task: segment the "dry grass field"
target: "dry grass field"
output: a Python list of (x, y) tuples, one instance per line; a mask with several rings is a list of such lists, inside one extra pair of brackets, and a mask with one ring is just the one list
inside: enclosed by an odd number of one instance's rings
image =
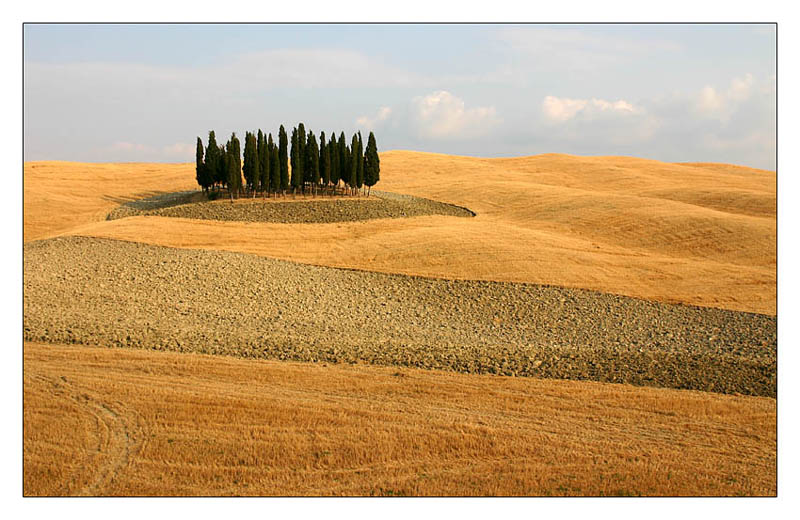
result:
[(25, 345), (24, 486), (25, 495), (720, 495), (774, 495), (776, 491), (776, 400), (607, 384), (456, 374), (424, 370), (243, 360), (226, 357), (29, 343)]
[[(776, 495), (776, 399), (602, 383), (461, 374), (406, 368), (246, 360), (220, 356), (24, 343), (24, 495), (726, 495)], [(142, 216), (106, 221), (106, 215), (119, 204), (151, 195), (195, 189), (194, 164), (92, 164), (51, 162), (24, 164), (24, 242), (66, 235), (119, 239), (180, 248), (233, 251), (320, 265), (443, 278), (528, 282), (589, 289), (669, 303), (680, 303), (776, 315), (776, 173), (719, 164), (674, 164), (635, 158), (550, 155), (492, 160), (394, 150), (381, 154), (381, 190), (414, 195), (466, 207), (478, 214), (474, 218), (435, 216), (323, 224), (233, 222)]]
[(135, 198), (146, 192), (190, 190), (194, 181), (193, 165), (90, 165), (48, 162), (25, 164), (25, 241), (65, 233), (129, 240), (176, 247), (237, 251), (313, 264), (446, 278), (529, 282), (583, 288), (670, 303), (682, 303), (769, 314), (776, 314), (776, 173), (730, 165), (678, 164), (626, 157), (582, 157), (551, 154), (520, 158), (486, 159), (401, 151), (382, 153), (380, 189), (424, 197), (469, 208), (478, 215), (469, 219), (435, 216), (360, 222), (299, 225), (205, 221), (147, 216), (105, 222), (104, 218), (117, 201)]

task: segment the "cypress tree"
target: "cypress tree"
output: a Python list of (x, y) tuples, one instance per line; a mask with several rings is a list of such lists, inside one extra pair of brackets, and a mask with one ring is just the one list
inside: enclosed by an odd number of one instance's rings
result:
[(270, 156), (270, 183), (273, 191), (275, 191), (276, 195), (281, 188), (280, 164), (278, 147), (274, 145), (271, 134), (270, 133), (268, 143), (268, 148)]
[(299, 123), (297, 129), (297, 133), (298, 155), (297, 155), (299, 174), (299, 185), (302, 189), (302, 192), (305, 196), (305, 184), (304, 180), (306, 172), (305, 164), (306, 152), (306, 137), (304, 123)]
[(260, 181), (261, 190), (263, 190), (265, 197), (271, 188), (270, 182), (271, 178), (270, 173), (270, 148), (263, 133), (259, 128), (258, 132), (257, 147), (259, 163)]
[(248, 190), (251, 190), (254, 198), (261, 178), (260, 169), (259, 170), (260, 162), (258, 156), (256, 134), (247, 131), (246, 136), (244, 152), (244, 163), (243, 167)]
[[(219, 160), (217, 163), (217, 171), (216, 176), (219, 180), (220, 186), (224, 186), (227, 190), (228, 184), (227, 176), (228, 166), (228, 161), (229, 163), (226, 147), (225, 145), (219, 145), (218, 149), (219, 151)], [(224, 178), (222, 177), (224, 172)]]
[(228, 187), (228, 156), (225, 145), (219, 145), (218, 149), (219, 159), (217, 163), (217, 170), (215, 176), (216, 181), (227, 189)]
[(243, 170), (245, 182), (244, 184), (245, 188), (249, 190), (251, 185), (252, 175), (252, 153), (249, 146), (250, 136), (251, 135), (249, 131), (247, 131), (245, 137), (244, 157), (243, 166)]
[(196, 152), (196, 178), (198, 185), (200, 185), (204, 192), (206, 190), (206, 179), (204, 157), (204, 149), (201, 138), (198, 135), (197, 139)]
[(373, 132), (370, 132), (366, 150), (364, 157), (364, 183), (368, 188), (368, 197), (371, 191), (371, 187), (375, 185), (380, 180), (380, 162), (377, 150), (376, 141)]
[(336, 139), (335, 133), (332, 133), (330, 142), (327, 148), (330, 156), (330, 181), (333, 187), (334, 194), (339, 181), (339, 162), (338, 143)]
[(241, 177), (242, 171), (240, 141), (233, 132), (228, 148), (228, 188), (231, 195), (231, 201), (233, 197), (234, 190), (238, 196), (242, 186), (242, 181)]
[(291, 142), (291, 184), (293, 193), (296, 197), (296, 193), (302, 182), (302, 178), (303, 172), (300, 167), (300, 163), (299, 159), (300, 149), (298, 141), (298, 135), (297, 128), (294, 128), (292, 133)]
[(217, 144), (214, 131), (212, 129), (209, 133), (208, 145), (206, 149), (205, 166), (206, 172), (206, 176), (209, 185), (217, 183), (218, 171), (220, 167), (221, 157), (218, 144)]
[(320, 177), (319, 166), (319, 148), (317, 142), (316, 137), (312, 131), (309, 131), (306, 145), (306, 149), (305, 172), (306, 170), (305, 180), (310, 184), (313, 195), (319, 182)]
[(330, 180), (330, 170), (329, 157), (325, 135), (324, 131), (320, 133), (319, 146), (319, 172), (323, 189), (327, 186)]
[(358, 189), (361, 189), (364, 183), (364, 174), (363, 151), (363, 144), (360, 132), (359, 130), (358, 135), (358, 150), (356, 162), (357, 166), (357, 171), (356, 184)]
[(339, 141), (340, 163), (340, 177), (346, 189), (349, 185), (350, 181), (350, 153), (345, 139), (344, 132), (341, 131)]
[(357, 188), (358, 176), (358, 165), (359, 161), (358, 148), (358, 138), (357, 134), (354, 134), (351, 141), (350, 160), (350, 173), (349, 184), (352, 190), (355, 190)]
[(289, 183), (288, 152), (288, 140), (286, 132), (283, 125), (281, 125), (279, 131), (279, 139), (278, 154), (279, 162), (280, 182), (279, 184), (281, 192), (284, 193), (288, 189)]

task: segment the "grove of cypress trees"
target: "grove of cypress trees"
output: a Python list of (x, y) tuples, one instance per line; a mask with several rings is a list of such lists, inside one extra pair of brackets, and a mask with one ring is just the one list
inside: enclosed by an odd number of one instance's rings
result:
[(288, 140), (286, 132), (283, 125), (281, 125), (279, 131), (279, 137), (278, 154), (279, 162), (280, 182), (279, 184), (281, 192), (284, 193), (288, 189), (289, 183), (288, 151)]
[(364, 183), (368, 188), (368, 197), (371, 191), (371, 187), (375, 185), (380, 180), (380, 164), (376, 142), (373, 132), (370, 132), (364, 158)]
[(334, 131), (327, 140), (325, 132), (321, 132), (318, 140), (313, 131), (305, 132), (304, 124), (300, 123), (292, 132), (291, 149), (285, 128), (281, 124), (278, 136), (278, 143), (260, 129), (256, 132), (246, 132), (244, 154), (241, 153), (240, 142), (234, 131), (226, 145), (218, 145), (214, 130), (209, 131), (208, 145), (204, 148), (202, 138), (197, 136), (196, 149), (196, 180), (205, 193), (209, 193), (213, 187), (220, 186), (228, 189), (231, 199), (237, 198), (243, 194), (242, 173), (246, 182), (246, 190), (252, 190), (254, 199), (261, 189), (266, 197), (273, 193), (284, 193), (291, 186), (293, 195), (300, 191), (305, 195), (305, 188), (308, 184), (314, 197), (319, 190), (323, 193), (330, 185), (332, 197), (336, 195), (340, 180), (352, 196), (362, 190), (367, 196), (371, 196), (371, 189), (380, 179), (380, 162), (374, 133), (370, 132), (365, 149), (360, 131), (353, 134), (349, 147), (343, 131), (337, 137)]

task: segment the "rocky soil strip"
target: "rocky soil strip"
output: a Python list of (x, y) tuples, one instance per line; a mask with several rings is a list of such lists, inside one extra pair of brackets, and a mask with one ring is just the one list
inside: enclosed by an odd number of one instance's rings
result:
[(776, 396), (776, 318), (772, 316), (651, 302), (595, 292), (527, 284), (442, 280), (315, 267), (237, 253), (184, 250), (94, 238), (65, 237), (24, 244), (24, 338), (30, 340), (222, 354), (245, 357), (323, 362), (360, 362), (507, 375), (589, 380), (767, 396)]
[(457, 206), (422, 198), (385, 192), (373, 191), (370, 197), (341, 198), (325, 200), (325, 197), (306, 198), (289, 196), (287, 201), (257, 199), (240, 199), (233, 203), (228, 200), (207, 201), (199, 192), (183, 192), (136, 201), (118, 207), (109, 214), (107, 219), (112, 220), (137, 215), (151, 215), (209, 220), (288, 223), (322, 223), (356, 221), (385, 218), (399, 218), (429, 215), (443, 215), (467, 217), (475, 215), (470, 210)]
[(205, 196), (199, 191), (182, 191), (162, 194), (143, 199), (127, 202), (114, 209), (107, 216), (107, 220), (113, 220), (133, 216), (145, 214), (151, 211), (195, 202), (199, 202), (207, 200)]

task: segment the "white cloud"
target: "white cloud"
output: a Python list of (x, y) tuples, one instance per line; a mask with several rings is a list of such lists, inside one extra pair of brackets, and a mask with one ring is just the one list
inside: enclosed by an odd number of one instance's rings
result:
[(379, 109), (377, 113), (374, 117), (362, 116), (356, 120), (356, 124), (360, 127), (368, 129), (375, 129), (378, 124), (383, 122), (387, 120), (392, 113), (392, 109), (388, 106), (384, 106)]
[(630, 103), (624, 100), (610, 101), (595, 98), (587, 99), (580, 99), (560, 98), (548, 95), (543, 99), (542, 106), (542, 110), (547, 119), (554, 122), (564, 122), (579, 116), (590, 116), (594, 114), (601, 113), (627, 115), (641, 112), (641, 109), (635, 107)]
[(749, 72), (742, 78), (734, 78), (728, 91), (729, 98), (734, 101), (743, 101), (750, 97), (754, 81), (753, 77)]
[[(755, 81), (751, 74), (747, 73), (741, 78), (733, 78), (726, 91), (719, 91), (712, 86), (708, 85), (702, 88), (695, 101), (695, 109), (699, 116), (727, 121), (740, 105), (748, 101), (755, 93), (754, 85)], [(768, 94), (770, 90), (762, 87), (761, 91)]]
[(467, 108), (464, 101), (447, 91), (441, 90), (424, 96), (415, 97), (411, 103), (411, 120), (419, 136), (424, 138), (447, 139), (472, 138), (484, 135), (490, 131), (500, 122), (494, 106)]

